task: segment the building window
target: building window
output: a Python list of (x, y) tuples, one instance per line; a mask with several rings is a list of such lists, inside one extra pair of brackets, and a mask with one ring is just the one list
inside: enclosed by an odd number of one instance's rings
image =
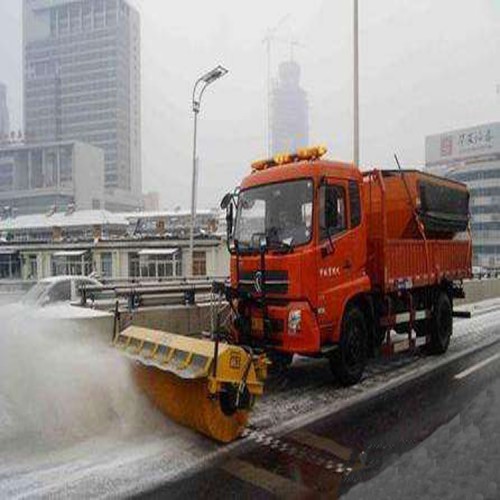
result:
[(54, 37), (57, 35), (57, 16), (56, 11), (57, 10), (53, 9), (50, 14), (50, 26), (51, 36)]
[(0, 279), (19, 279), (21, 276), (21, 264), (19, 254), (0, 254)]
[(91, 274), (92, 270), (92, 266), (90, 252), (86, 252), (80, 255), (72, 254), (62, 252), (60, 255), (54, 255), (52, 258), (52, 276), (67, 275), (78, 276)]
[(206, 276), (206, 251), (193, 251), (193, 276)]
[(112, 255), (110, 252), (106, 252), (101, 254), (101, 276), (104, 278), (110, 278), (113, 276)]
[(42, 188), (44, 184), (43, 171), (43, 162), (42, 164), (43, 156), (41, 148), (40, 150), (36, 150), (32, 151), (31, 158), (31, 188)]
[(66, 7), (62, 7), (58, 12), (59, 16), (59, 20), (58, 33), (60, 34), (64, 34), (68, 33), (69, 29), (69, 15), (68, 8)]
[(129, 277), (132, 278), (139, 278), (140, 276), (139, 258), (138, 253), (134, 252), (133, 253), (129, 253)]
[(14, 172), (12, 161), (6, 158), (7, 162), (6, 160), (0, 161), (0, 191), (8, 191), (12, 190), (13, 184), (13, 170)]
[(28, 258), (28, 279), (31, 280), (36, 280), (38, 277), (38, 273), (37, 256), (35, 255), (29, 255)]
[(81, 27), (81, 9), (80, 5), (72, 5), (74, 6), (70, 6), (70, 11), (69, 15), (70, 19), (70, 30), (72, 33), (75, 32), (80, 31)]
[(46, 187), (50, 187), (57, 186), (58, 169), (57, 162), (57, 154), (54, 152), (47, 152), (45, 158), (45, 168), (44, 183)]
[(92, 27), (92, 8), (90, 4), (83, 4), (82, 9), (82, 26), (83, 30), (90, 31)]
[(147, 254), (129, 253), (129, 278), (145, 278), (162, 279), (172, 277), (180, 277), (182, 273), (182, 264), (179, 252), (167, 254), (163, 253), (159, 250), (157, 254), (148, 252)]
[(61, 185), (66, 185), (71, 184), (72, 180), (72, 151), (71, 147), (63, 147), (60, 151), (60, 170), (59, 177)]

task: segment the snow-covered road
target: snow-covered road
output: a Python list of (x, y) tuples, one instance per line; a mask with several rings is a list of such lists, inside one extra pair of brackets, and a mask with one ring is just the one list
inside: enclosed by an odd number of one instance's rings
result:
[[(43, 328), (24, 315), (3, 319), (5, 325), (0, 334), (0, 497), (54, 496), (59, 497), (102, 497), (138, 493), (154, 487), (204, 464), (245, 444), (245, 440), (225, 447), (217, 445), (201, 436), (166, 421), (136, 391), (129, 378), (127, 361), (112, 351), (90, 341), (83, 342), (77, 336), (58, 331), (56, 324), (49, 329)], [(363, 382), (357, 386), (347, 389), (336, 387), (325, 361), (297, 359), (287, 377), (272, 381), (265, 396), (256, 406), (252, 421), (255, 434), (281, 432), (297, 428), (341, 408), (372, 396), (453, 360), (478, 347), (500, 340), (500, 333), (495, 326), (500, 320), (500, 310), (491, 310), (470, 320), (457, 321), (450, 351), (443, 357), (403, 357), (388, 363), (380, 362), (372, 363)]]

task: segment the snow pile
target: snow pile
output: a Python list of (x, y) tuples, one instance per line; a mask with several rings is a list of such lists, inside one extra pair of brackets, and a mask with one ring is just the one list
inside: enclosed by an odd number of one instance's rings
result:
[(447, 424), (441, 427), (416, 448), (405, 454), (375, 478), (352, 488), (343, 498), (348, 499), (368, 499), (372, 500), (393, 498), (416, 499), (422, 500), (428, 498), (451, 499), (472, 499), (483, 500), (500, 498), (500, 380), (473, 400), (466, 410)]
[(160, 420), (157, 414), (137, 391), (129, 374), (129, 361), (105, 343), (91, 339), (80, 333), (76, 322), (69, 332), (68, 324), (57, 321), (41, 321), (26, 307), (15, 305), (2, 310), (0, 336), (0, 462), (12, 454), (26, 450), (43, 452), (111, 432), (121, 437), (133, 434), (139, 429), (153, 430), (158, 428)]

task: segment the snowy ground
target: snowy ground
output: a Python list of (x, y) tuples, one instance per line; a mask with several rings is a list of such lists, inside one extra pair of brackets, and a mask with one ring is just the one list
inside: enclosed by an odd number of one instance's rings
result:
[[(224, 447), (167, 421), (154, 410), (136, 390), (130, 380), (127, 360), (102, 342), (63, 328), (59, 322), (41, 322), (27, 311), (21, 311), (17, 305), (9, 314), (9, 307), (0, 313), (0, 476), (0, 497), (48, 496), (53, 497), (102, 497), (137, 493), (158, 485), (237, 447), (238, 443)], [(384, 389), (462, 355), (466, 351), (500, 339), (500, 333), (491, 326), (500, 323), (500, 311), (496, 310), (468, 320), (458, 321), (455, 326), (455, 335), (447, 355), (440, 357), (402, 357), (389, 363), (375, 362), (369, 367), (365, 380), (355, 388), (343, 389), (335, 385), (326, 362), (297, 359), (288, 377), (273, 381), (253, 414), (252, 426), (256, 429), (271, 432), (290, 430)]]
[(498, 468), (500, 461), (500, 381), (499, 380), (473, 400), (467, 408), (450, 422), (436, 430), (432, 435), (411, 451), (398, 458), (380, 474), (371, 480), (353, 487), (342, 499), (349, 500), (423, 499), (434, 498), (456, 500), (464, 499), (493, 500), (500, 498), (500, 475)]

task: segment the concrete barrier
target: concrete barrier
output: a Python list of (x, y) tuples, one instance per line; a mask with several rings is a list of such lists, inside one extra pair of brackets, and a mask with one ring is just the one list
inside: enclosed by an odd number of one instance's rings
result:
[(209, 304), (198, 304), (200, 305), (186, 306), (181, 305), (175, 306), (162, 306), (135, 311), (130, 319), (134, 325), (175, 333), (186, 335), (197, 334), (203, 331), (210, 331), (211, 327), (211, 316)]
[(488, 279), (472, 280), (464, 282), (464, 289), (466, 298), (461, 300), (456, 301), (457, 305), (477, 302), (498, 297), (500, 297), (500, 279), (492, 278), (486, 278)]

